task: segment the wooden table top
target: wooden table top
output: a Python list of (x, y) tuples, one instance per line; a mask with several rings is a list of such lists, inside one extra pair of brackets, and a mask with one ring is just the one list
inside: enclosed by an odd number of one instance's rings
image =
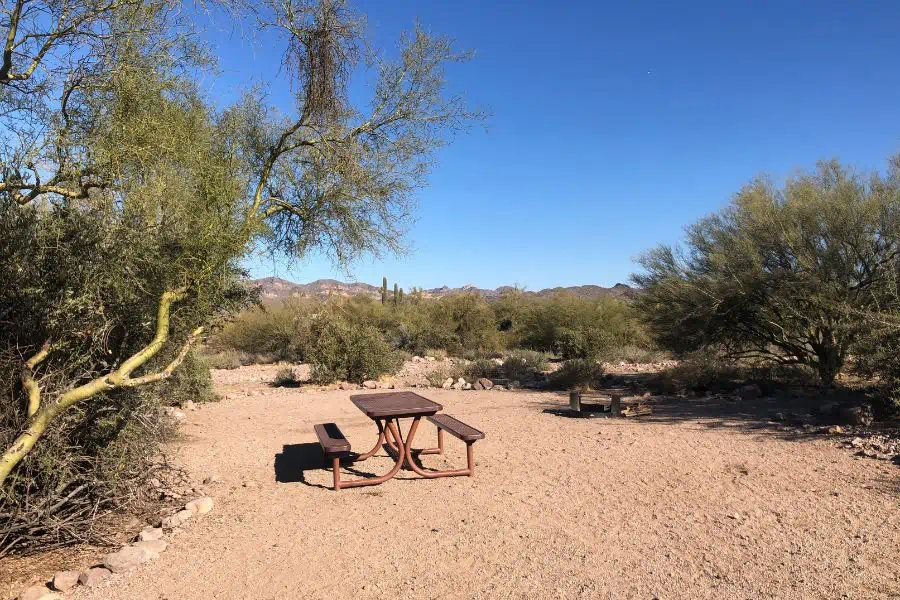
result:
[(373, 419), (385, 419), (428, 416), (432, 416), (443, 409), (441, 405), (412, 392), (393, 392), (389, 393), (360, 394), (351, 396), (351, 400), (364, 414)]

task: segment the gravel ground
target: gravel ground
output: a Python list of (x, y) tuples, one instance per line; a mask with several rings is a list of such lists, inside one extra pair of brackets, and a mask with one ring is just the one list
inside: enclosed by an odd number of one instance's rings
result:
[[(219, 381), (227, 399), (188, 413), (181, 440), (171, 449), (198, 482), (214, 474), (219, 480), (205, 488), (217, 500), (214, 512), (194, 520), (169, 537), (170, 547), (160, 558), (125, 576), (114, 576), (93, 589), (78, 589), (72, 599), (320, 598), (595, 598), (606, 599), (897, 598), (900, 594), (900, 524), (898, 468), (888, 463), (856, 457), (826, 436), (796, 436), (747, 422), (746, 415), (660, 409), (651, 419), (573, 419), (544, 411), (565, 404), (564, 396), (535, 392), (420, 390), (453, 415), (485, 431), (487, 438), (476, 444), (476, 477), (421, 480), (405, 470), (384, 485), (335, 492), (327, 488), (331, 475), (321, 468), (312, 424), (335, 420), (360, 452), (372, 447), (374, 427), (349, 401), (350, 391), (266, 388), (263, 376)], [(426, 466), (464, 465), (464, 446), (448, 436), (448, 455), (422, 457)], [(358, 472), (381, 474), (393, 463), (383, 455), (357, 465)], [(432, 443), (435, 432), (429, 425), (416, 440)], [(250, 396), (232, 393), (236, 388), (258, 392)]]

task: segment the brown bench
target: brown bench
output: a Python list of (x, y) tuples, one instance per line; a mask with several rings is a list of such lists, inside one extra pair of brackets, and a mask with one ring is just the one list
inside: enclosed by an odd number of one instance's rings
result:
[(340, 458), (351, 455), (351, 447), (350, 443), (335, 423), (327, 423), (323, 424), (315, 424), (314, 429), (325, 458), (332, 460), (333, 479), (335, 491), (339, 488), (340, 474)]
[(467, 475), (474, 476), (474, 461), (473, 446), (474, 442), (484, 438), (484, 433), (470, 426), (447, 414), (436, 414), (426, 418), (438, 428), (438, 446), (441, 454), (443, 451), (443, 431), (447, 431), (452, 435), (463, 441), (467, 446)]

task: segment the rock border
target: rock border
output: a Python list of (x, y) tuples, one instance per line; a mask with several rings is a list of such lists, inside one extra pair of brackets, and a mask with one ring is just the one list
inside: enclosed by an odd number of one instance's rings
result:
[(174, 530), (195, 516), (207, 514), (214, 508), (214, 499), (209, 496), (203, 496), (187, 502), (176, 514), (162, 519), (157, 527), (149, 526), (140, 531), (134, 541), (124, 546), (117, 551), (105, 555), (100, 563), (82, 571), (65, 570), (56, 572), (47, 584), (32, 585), (19, 594), (18, 600), (51, 600), (63, 598), (62, 594), (72, 591), (79, 586), (92, 587), (99, 584), (113, 574), (124, 574), (159, 557), (167, 548), (168, 544), (164, 539), (165, 529)]

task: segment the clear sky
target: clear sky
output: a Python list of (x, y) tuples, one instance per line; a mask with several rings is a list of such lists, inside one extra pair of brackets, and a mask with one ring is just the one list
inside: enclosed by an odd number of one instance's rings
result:
[[(523, 0), (364, 0), (357, 5), (368, 14), (370, 31), (379, 47), (393, 48), (399, 33), (417, 19), (432, 32), (450, 34), (476, 53), (475, 61), (449, 71), (453, 87), (492, 111), (488, 132), (479, 129), (459, 138), (441, 153), (429, 187), (420, 192), (417, 220), (410, 233), (411, 255), (358, 262), (349, 277), (379, 285), (383, 275), (405, 287), (475, 284), (483, 288), (516, 283), (531, 289), (588, 283), (608, 285), (627, 280), (635, 255), (659, 242), (677, 242), (686, 224), (722, 206), (741, 185), (762, 171), (780, 178), (821, 158), (837, 158), (864, 169), (883, 168), (887, 156), (900, 151), (900, 3), (887, 1), (785, 0), (775, 1), (723, 0), (600, 2), (585, 0), (542, 2)], [(222, 59), (225, 76), (209, 87), (225, 103), (251, 81), (277, 81), (280, 51), (265, 41), (250, 43), (238, 32), (209, 33)], [(328, 277), (349, 278), (326, 261), (315, 257), (293, 268), (256, 258), (250, 265), (254, 277), (276, 275), (302, 282)], [(289, 106), (283, 83), (271, 85), (272, 100)]]

